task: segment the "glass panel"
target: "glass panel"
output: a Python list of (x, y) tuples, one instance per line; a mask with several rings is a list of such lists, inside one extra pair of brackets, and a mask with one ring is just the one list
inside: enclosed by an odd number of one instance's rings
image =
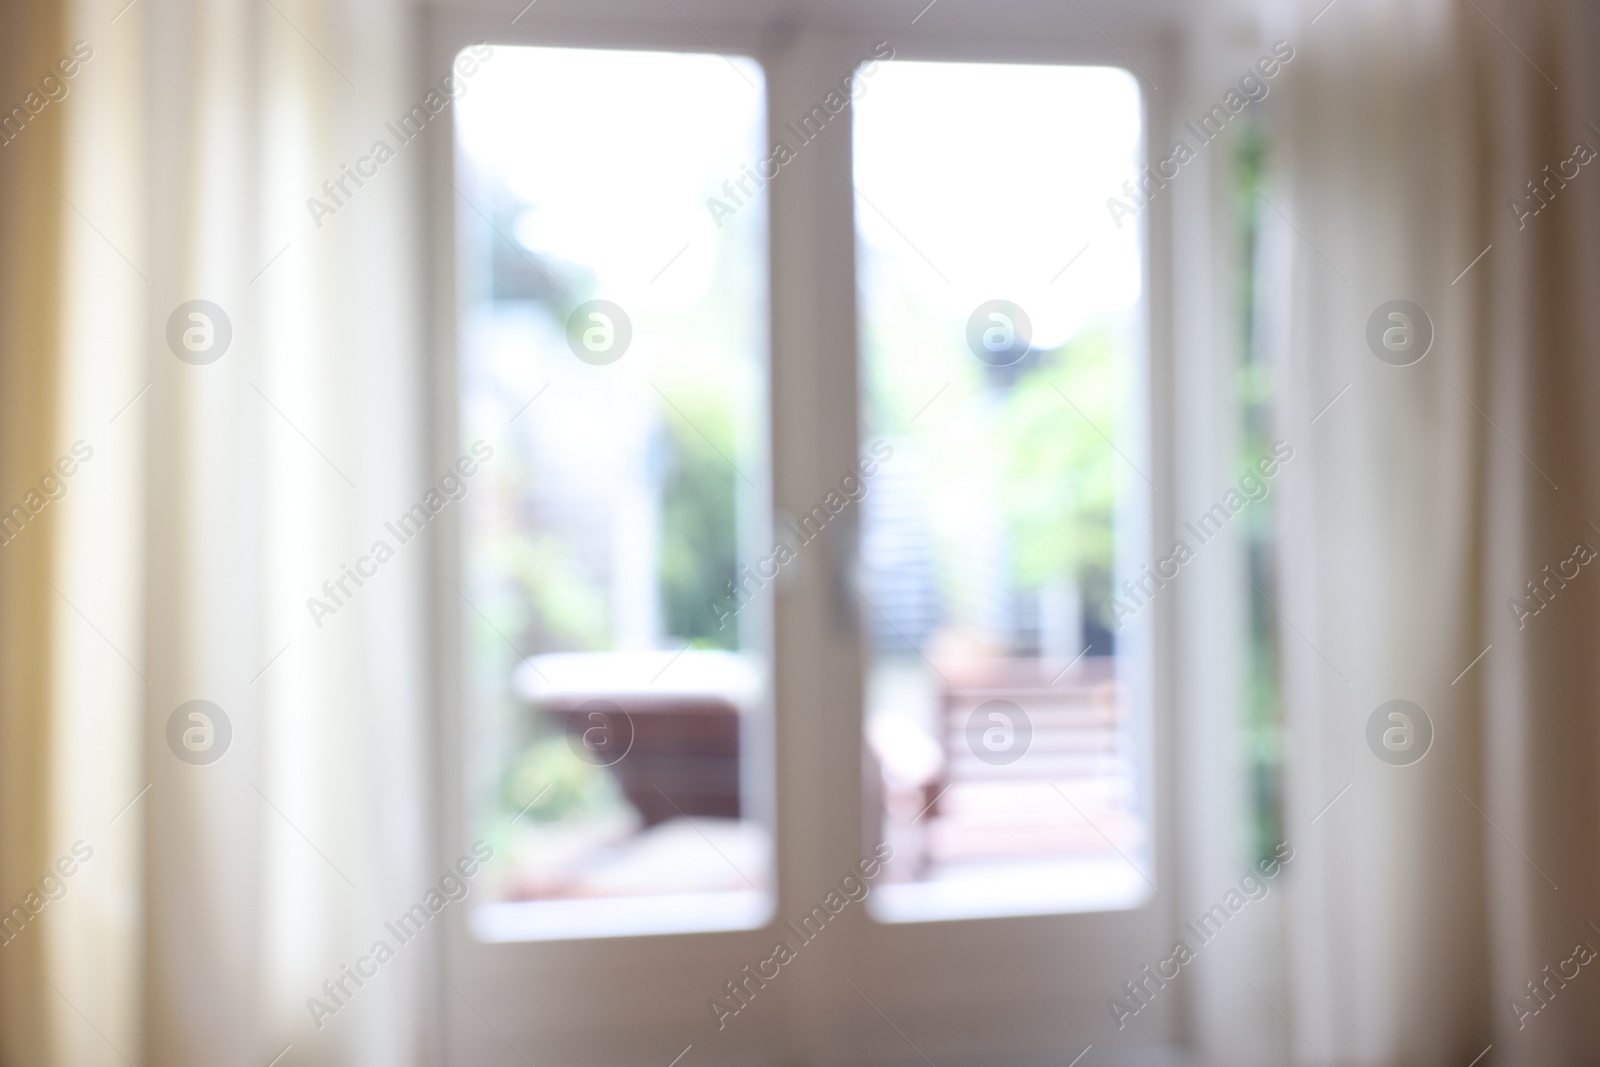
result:
[(869, 643), (865, 722), (870, 795), (879, 799), (883, 834), (900, 855), (872, 903), (879, 918), (892, 921), (1127, 907), (1146, 898), (1151, 873), (1131, 656), (1110, 598), (1148, 487), (1132, 444), (1143, 415), (1132, 409), (1141, 351), (1141, 241), (1132, 189), (1141, 159), (1141, 103), (1136, 81), (1123, 70), (895, 61), (862, 73), (870, 88), (856, 105), (855, 156), (864, 439), (890, 451), (863, 505), (862, 579)]
[(463, 505), (463, 602), (471, 832), (493, 846), (491, 902), (474, 912), (474, 930), (485, 939), (572, 937), (759, 926), (767, 918), (771, 885), (769, 711), (764, 604), (731, 614), (724, 605), (737, 561), (762, 540), (768, 506), (765, 405), (767, 342), (766, 202), (745, 166), (761, 156), (765, 108), (762, 72), (754, 61), (717, 55), (496, 47), (460, 99), (456, 180), (461, 292), (461, 449), (486, 453)]

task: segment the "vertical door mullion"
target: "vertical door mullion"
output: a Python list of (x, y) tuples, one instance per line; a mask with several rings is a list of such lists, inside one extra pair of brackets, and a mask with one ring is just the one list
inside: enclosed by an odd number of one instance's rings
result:
[[(772, 411), (775, 536), (784, 536), (782, 517), (807, 514), (855, 463), (858, 431), (854, 231), (848, 106), (811, 140), (801, 143), (797, 124), (851, 69), (856, 51), (837, 36), (808, 31), (794, 34), (774, 50), (770, 69), (769, 140), (787, 143), (796, 155), (769, 185), (772, 220)], [(853, 507), (816, 539), (800, 548), (791, 579), (781, 585), (775, 606), (775, 684), (778, 785), (778, 935), (784, 922), (806, 910), (858, 859), (862, 834), (860, 753), (862, 670), (858, 620), (861, 607), (851, 583), (858, 516)], [(840, 1053), (840, 994), (851, 948), (862, 941), (847, 926), (807, 953), (816, 956), (794, 974), (786, 994), (791, 1062), (829, 1063)], [(847, 924), (867, 924), (863, 908), (839, 916)]]

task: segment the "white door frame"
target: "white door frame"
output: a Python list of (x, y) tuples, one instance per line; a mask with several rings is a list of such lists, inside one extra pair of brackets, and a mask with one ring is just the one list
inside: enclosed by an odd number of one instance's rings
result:
[[(907, 1039), (941, 1067), (973, 1062), (1064, 1062), (1108, 1027), (1107, 999), (1144, 964), (1168, 954), (1177, 927), (1173, 720), (1175, 686), (1170, 670), (1154, 670), (1147, 694), (1158, 893), (1133, 911), (888, 925), (871, 921), (864, 908), (847, 909), (807, 954), (719, 1033), (705, 1002), (746, 965), (770, 955), (771, 930), (561, 942), (481, 945), (452, 909), (440, 951), (441, 1044), (446, 1063), (517, 1064), (523, 1055), (540, 1065), (666, 1064), (692, 1043), (680, 1066), (923, 1062)], [(424, 18), (421, 83), (435, 82), (459, 49), (472, 42), (710, 51), (753, 56), (766, 67), (770, 129), (806, 111), (878, 41), (890, 41), (898, 58), (1130, 65), (1164, 83), (1176, 64), (1166, 22), (1130, 23), (1102, 5), (1084, 5), (1114, 45), (1069, 6), (1033, 0), (1007, 5), (1006, 20), (951, 0), (912, 24), (913, 10), (806, 8), (807, 20), (725, 0), (595, 0), (576, 8), (543, 0), (512, 23), (515, 5), (497, 13), (441, 6)], [(773, 507), (799, 514), (855, 462), (858, 436), (853, 202), (848, 110), (771, 185), (771, 418)], [(774, 602), (774, 698), (777, 709), (777, 922), (803, 913), (865, 853), (874, 829), (862, 813), (862, 642), (858, 614), (834, 551), (849, 540), (827, 537)], [(442, 133), (433, 137), (427, 194), (435, 407), (431, 454), (438, 464), (456, 456), (455, 191), (450, 187), (454, 140)], [(438, 853), (449, 860), (465, 851), (459, 601), (437, 580), (430, 587), (436, 661)], [(1170, 211), (1159, 198), (1146, 212), (1147, 467), (1158, 487), (1173, 485), (1171, 358)], [(1176, 1045), (1186, 1027), (1181, 989), (1140, 1015), (1138, 1044)], [(1149, 613), (1153, 661), (1174, 663), (1169, 610), (1158, 600)], [(459, 530), (450, 527), (436, 542), (435, 574), (459, 585)], [(1177, 125), (1146, 83), (1147, 131)], [(1150, 527), (1172, 528), (1171, 488), (1151, 499)]]

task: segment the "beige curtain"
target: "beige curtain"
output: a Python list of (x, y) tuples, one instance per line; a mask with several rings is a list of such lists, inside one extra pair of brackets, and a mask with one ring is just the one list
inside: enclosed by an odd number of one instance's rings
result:
[(138, 234), (122, 226), (139, 191), (77, 166), (89, 142), (125, 149), (129, 108), (104, 94), (109, 75), (127, 76), (127, 59), (74, 42), (72, 11), (56, 5), (8, 5), (0, 12), (6, 111), (0, 122), (0, 252), (5, 262), (0, 298), (3, 449), (0, 453), (0, 596), (0, 657), (0, 798), (0, 1059), (7, 1063), (113, 1063), (117, 1047), (137, 1051), (136, 953), (140, 825), (121, 810), (139, 791), (137, 759), (142, 681), (136, 576), (142, 549), (136, 494), (142, 445), (137, 422), (118, 419), (118, 408), (138, 390), (137, 343), (127, 325), (135, 320), (145, 284), (109, 246), (112, 241), (136, 255)]
[[(417, 294), (418, 190), (428, 147), (414, 143), (318, 228), (305, 205), (426, 89), (411, 63), (408, 8), (358, 0), (140, 0), (127, 4), (3, 4), (6, 90), (18, 98), (49, 75), (48, 102), (0, 152), (1, 489), (9, 508), (65, 457), (64, 487), (1, 552), (0, 885), (7, 907), (42, 885), (50, 898), (0, 950), (0, 1063), (22, 1065), (271, 1063), (392, 1064), (423, 1062), (431, 1039), (428, 946), (412, 945), (329, 1018), (314, 1020), (307, 1004), (381, 933), (381, 922), (425, 883), (423, 544), (394, 561), (319, 628), (304, 605), (427, 480)], [(62, 58), (79, 60), (72, 75), (52, 74)]]
[[(40, 577), (55, 560), (50, 517), (41, 508), (38, 522), (25, 509), (0, 534), (0, 688), (0, 900), (7, 912), (20, 905), (25, 915), (0, 932), (0, 1047), (7, 1063), (43, 1062), (43, 1035), (31, 1022), (49, 1008), (50, 991), (38, 980), (47, 945), (30, 924), (27, 897), (52, 860), (56, 838), (35, 814), (48, 806), (51, 782), (44, 760), (51, 747), (50, 718), (42, 711), (50, 695), (51, 626), (61, 607)], [(58, 414), (52, 403), (60, 371), (54, 361), (35, 356), (59, 348), (60, 237), (67, 213), (45, 180), (60, 180), (63, 134), (59, 123), (13, 121), (0, 148), (0, 498), (7, 515), (55, 458), (51, 451), (58, 443)], [(46, 69), (64, 32), (60, 12), (48, 7), (10, 3), (0, 9), (0, 71), (7, 72), (3, 90), (22, 104), (14, 71)]]
[[(1282, 487), (1291, 839), (1303, 843), (1291, 887), (1292, 1046), (1298, 1063), (1402, 1065), (1480, 1063), (1541, 1065), (1590, 1062), (1600, 1053), (1600, 966), (1577, 963), (1579, 943), (1600, 950), (1600, 843), (1595, 658), (1589, 650), (1600, 616), (1600, 581), (1571, 559), (1578, 541), (1600, 550), (1596, 437), (1600, 170), (1566, 164), (1579, 141), (1600, 149), (1600, 88), (1594, 58), (1600, 37), (1594, 6), (1542, 0), (1343, 0), (1295, 6), (1275, 27), (1299, 53), (1277, 126), (1279, 209), (1268, 246), (1281, 250), (1279, 311), (1269, 331), (1287, 389), (1285, 433), (1305, 458)], [(1434, 731), (1428, 754), (1407, 766), (1381, 761), (1367, 741), (1369, 721), (1381, 704), (1400, 698), (1422, 707)], [(1368, 342), (1368, 320), (1393, 299), (1417, 303), (1432, 321), (1433, 346), (1418, 363), (1380, 359)], [(1544, 580), (1547, 563), (1577, 577), (1552, 581), (1540, 614), (1520, 621), (1507, 600), (1539, 606), (1524, 583)], [(1546, 164), (1569, 176), (1550, 183), (1539, 215), (1521, 220), (1509, 201), (1540, 206), (1525, 183), (1544, 181)], [(1540, 1012), (1528, 985), (1551, 976)]]

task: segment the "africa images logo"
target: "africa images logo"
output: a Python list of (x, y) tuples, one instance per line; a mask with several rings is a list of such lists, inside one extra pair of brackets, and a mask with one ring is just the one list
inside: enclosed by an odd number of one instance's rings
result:
[(231, 722), (222, 708), (213, 702), (204, 700), (192, 700), (179, 705), (170, 715), (166, 726), (165, 735), (169, 750), (180, 760), (191, 765), (201, 766), (214, 763), (225, 755), (231, 743), (232, 735)]

